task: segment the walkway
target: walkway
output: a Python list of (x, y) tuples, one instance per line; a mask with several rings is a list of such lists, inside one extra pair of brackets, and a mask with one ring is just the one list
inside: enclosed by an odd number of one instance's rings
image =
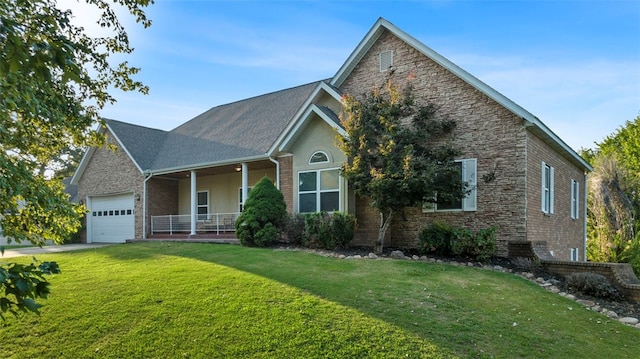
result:
[(77, 250), (96, 248), (105, 247), (103, 246), (114, 245), (109, 243), (92, 243), (90, 244), (77, 244), (55, 245), (51, 245), (40, 247), (27, 247), (11, 249), (10, 245), (5, 247), (4, 255), (0, 256), (0, 260), (8, 258), (23, 256), (29, 256), (38, 254), (55, 253)]

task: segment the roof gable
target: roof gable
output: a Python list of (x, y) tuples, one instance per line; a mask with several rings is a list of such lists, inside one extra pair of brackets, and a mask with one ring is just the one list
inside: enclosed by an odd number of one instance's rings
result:
[[(119, 121), (106, 119), (104, 124), (106, 125), (97, 130), (99, 134), (104, 135), (109, 132), (118, 144), (125, 152), (137, 169), (142, 173), (149, 169), (154, 159), (155, 154), (165, 140), (166, 132), (161, 130), (140, 126)], [(70, 181), (70, 185), (77, 185), (97, 148), (91, 147), (84, 154), (75, 172)]]
[(155, 160), (157, 154), (160, 150), (167, 137), (167, 132), (162, 130), (145, 127), (114, 120), (106, 120), (107, 126), (123, 148), (128, 154), (137, 167), (143, 172), (150, 169)]
[(362, 59), (385, 31), (388, 31), (458, 77), (526, 122), (527, 127), (557, 151), (585, 170), (592, 171), (592, 167), (541, 121), (535, 116), (511, 100), (427, 46), (383, 18), (379, 18), (373, 26), (346, 60), (332, 79), (330, 85), (336, 87), (340, 87)]

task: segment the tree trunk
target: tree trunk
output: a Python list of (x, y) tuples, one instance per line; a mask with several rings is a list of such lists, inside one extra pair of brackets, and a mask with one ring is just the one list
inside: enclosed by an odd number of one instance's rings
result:
[(377, 254), (381, 254), (383, 252), (384, 244), (384, 240), (386, 233), (391, 221), (393, 214), (393, 210), (389, 210), (389, 211), (385, 219), (385, 214), (382, 210), (380, 213), (380, 219), (381, 219), (378, 237), (374, 250)]

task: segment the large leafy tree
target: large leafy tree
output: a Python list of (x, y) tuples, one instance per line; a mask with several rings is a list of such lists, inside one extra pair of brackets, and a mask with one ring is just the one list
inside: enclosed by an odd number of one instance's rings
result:
[[(74, 25), (71, 10), (60, 10), (55, 0), (2, 0), (0, 4), (0, 224), (5, 236), (18, 242), (27, 241), (40, 246), (48, 239), (60, 243), (80, 227), (80, 219), (85, 210), (83, 206), (70, 203), (59, 178), (53, 178), (44, 170), (70, 150), (104, 144), (104, 139), (93, 129), (100, 121), (99, 112), (104, 106), (116, 102), (110, 92), (116, 89), (146, 93), (148, 88), (132, 78), (140, 70), (123, 62), (117, 63), (112, 55), (132, 53), (126, 31), (107, 0), (85, 0), (102, 12), (97, 24), (110, 32), (111, 36), (92, 37), (81, 27)], [(17, 267), (11, 264), (3, 264), (0, 273), (1, 312), (16, 310), (37, 310), (36, 306), (20, 304), (24, 297), (40, 297), (46, 295), (46, 285), (28, 281), (29, 272), (35, 273), (37, 266), (23, 267), (26, 277), (21, 279), (8, 274)], [(144, 28), (151, 25), (143, 10), (153, 0), (113, 0), (114, 5), (127, 9)], [(53, 272), (48, 269), (37, 273)]]
[(640, 274), (640, 214), (640, 115), (633, 121), (627, 121), (625, 125), (599, 143), (595, 150), (583, 150), (580, 154), (594, 165), (594, 173), (589, 177), (588, 190), (588, 236), (587, 255), (589, 260), (607, 262), (626, 262), (632, 264), (636, 273)]
[(341, 172), (358, 195), (367, 197), (380, 214), (380, 226), (375, 248), (377, 252), (382, 252), (386, 233), (395, 214), (405, 208), (420, 205), (424, 202), (452, 203), (464, 197), (466, 193), (466, 184), (462, 182), (460, 168), (454, 161), (459, 152), (448, 140), (455, 126), (455, 122), (447, 119), (437, 119), (435, 106), (418, 104), (415, 99), (411, 88), (400, 89), (389, 81), (385, 87), (364, 95), (360, 99), (347, 95), (343, 99), (343, 113), (341, 121), (348, 136), (338, 136), (340, 149), (350, 158), (348, 162), (343, 164)]

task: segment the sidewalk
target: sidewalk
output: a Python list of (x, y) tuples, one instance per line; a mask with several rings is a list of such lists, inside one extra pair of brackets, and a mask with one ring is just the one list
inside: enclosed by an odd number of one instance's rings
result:
[(10, 246), (5, 246), (4, 255), (0, 255), (0, 260), (13, 257), (37, 255), (37, 254), (56, 253), (77, 250), (96, 248), (112, 245), (114, 245), (110, 243), (93, 243), (89, 244), (77, 244), (55, 245), (51, 245), (40, 247), (30, 247), (11, 249)]

